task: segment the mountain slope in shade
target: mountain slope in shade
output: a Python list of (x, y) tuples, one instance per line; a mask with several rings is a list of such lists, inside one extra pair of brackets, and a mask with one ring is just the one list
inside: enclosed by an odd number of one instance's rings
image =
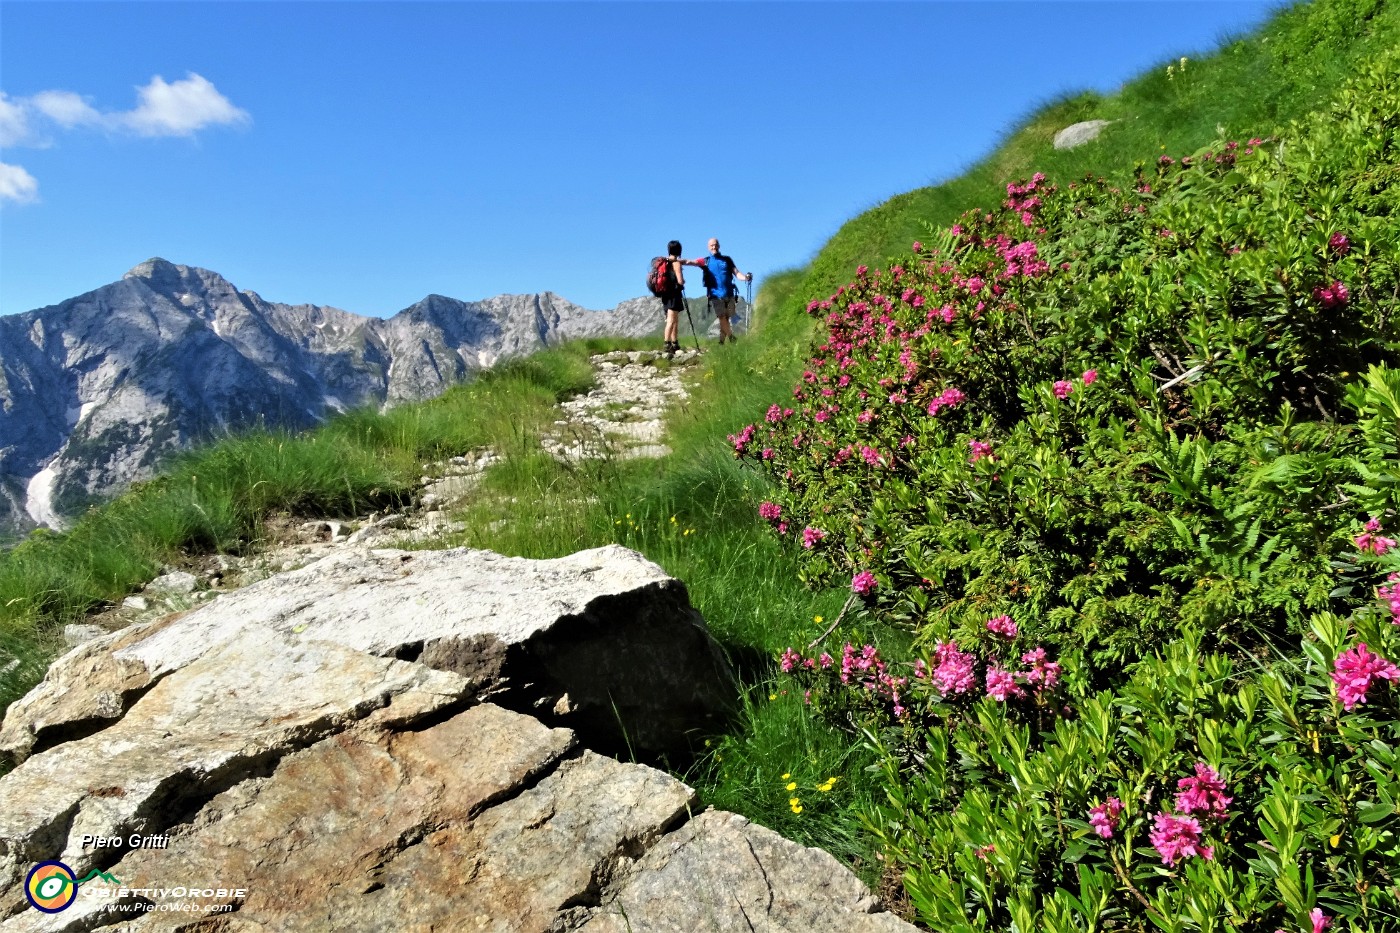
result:
[(62, 517), (153, 473), (160, 458), (204, 438), (257, 425), (304, 429), (336, 412), (365, 405), (388, 405), (432, 397), (501, 359), (527, 354), (569, 339), (590, 336), (645, 336), (663, 323), (657, 299), (635, 298), (610, 311), (589, 311), (550, 293), (497, 297), (470, 303), (433, 294), (388, 319), (364, 317), (331, 307), (271, 303), (210, 271), (154, 259), (136, 266), (119, 281), (54, 306), (0, 318), (0, 534), (62, 523)]

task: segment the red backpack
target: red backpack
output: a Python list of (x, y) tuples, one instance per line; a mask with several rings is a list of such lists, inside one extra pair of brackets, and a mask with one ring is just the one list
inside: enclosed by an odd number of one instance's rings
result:
[(671, 261), (668, 257), (655, 257), (651, 260), (646, 279), (646, 286), (651, 294), (660, 297), (675, 290), (676, 283)]

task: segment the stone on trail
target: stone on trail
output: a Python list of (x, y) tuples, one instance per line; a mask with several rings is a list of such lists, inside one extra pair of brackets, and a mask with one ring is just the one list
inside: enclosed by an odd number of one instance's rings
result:
[(690, 602), (684, 585), (635, 552), (613, 545), (550, 560), (533, 561), (463, 548), (441, 551), (341, 551), (301, 568), (222, 595), (197, 609), (88, 643), (55, 662), (44, 682), (11, 708), (0, 731), (0, 752), (18, 761), (64, 737), (98, 730), (161, 678), (188, 665), (255, 624), (299, 642), (329, 641), (376, 656), (409, 659), (483, 680), (501, 704), (515, 708), (552, 707), (567, 692), (572, 711), (561, 723), (583, 731), (591, 745), (650, 753), (685, 750), (687, 733), (716, 726), (735, 695), (731, 671)]

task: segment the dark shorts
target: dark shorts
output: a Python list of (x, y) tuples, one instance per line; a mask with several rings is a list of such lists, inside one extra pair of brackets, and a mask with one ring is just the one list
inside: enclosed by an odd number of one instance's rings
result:
[(678, 290), (666, 293), (661, 296), (664, 311), (672, 311), (681, 312), (685, 310), (684, 299), (683, 292)]
[(717, 318), (733, 318), (737, 313), (737, 296), (725, 298), (710, 297), (711, 310)]

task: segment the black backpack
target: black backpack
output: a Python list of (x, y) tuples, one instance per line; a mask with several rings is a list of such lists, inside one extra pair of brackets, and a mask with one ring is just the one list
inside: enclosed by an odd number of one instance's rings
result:
[(675, 290), (676, 282), (673, 269), (669, 257), (655, 257), (651, 260), (646, 279), (646, 286), (652, 295), (660, 297)]

